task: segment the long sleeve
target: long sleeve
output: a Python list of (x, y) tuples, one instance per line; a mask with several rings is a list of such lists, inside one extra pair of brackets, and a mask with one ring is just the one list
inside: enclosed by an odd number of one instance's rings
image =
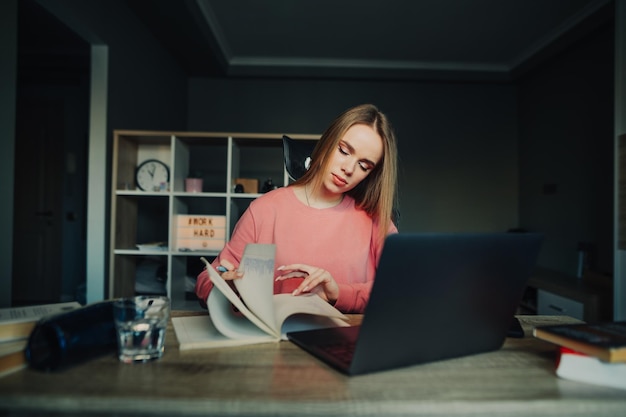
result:
[[(232, 238), (225, 246), (218, 256), (211, 263), (214, 268), (219, 267), (221, 259), (226, 259), (237, 268), (241, 260), (246, 243), (258, 243), (254, 235), (254, 220), (251, 210), (246, 210), (238, 222), (233, 232)], [(197, 277), (195, 288), (195, 292), (202, 306), (206, 308), (206, 301), (213, 285), (205, 268)]]
[[(330, 272), (340, 288), (340, 295), (334, 306), (344, 313), (362, 313), (368, 301), (383, 243), (378, 241), (378, 224), (364, 212), (354, 207), (354, 200), (346, 196), (341, 204), (329, 209), (315, 209), (302, 204), (296, 197), (291, 188), (287, 187), (270, 192), (252, 202), (235, 227), (231, 239), (213, 262), (214, 267), (218, 265), (222, 259), (226, 259), (237, 267), (240, 262), (246, 243), (276, 243), (276, 267), (296, 263), (301, 263), (322, 268)], [(198, 278), (196, 286), (196, 293), (201, 301), (205, 301), (212, 287), (207, 272), (203, 271)], [(275, 282), (274, 293), (290, 293), (299, 283), (298, 278)], [(398, 231), (393, 224), (387, 232), (394, 233)]]
[[(363, 313), (368, 302), (373, 284), (373, 278), (363, 283), (338, 283), (340, 290), (338, 299), (334, 306), (339, 310), (346, 313)], [(370, 259), (372, 264), (371, 267), (376, 270), (382, 253), (383, 245), (377, 243), (378, 228), (374, 226), (371, 244), (371, 255)], [(395, 233), (398, 233), (397, 227), (392, 223), (389, 228), (387, 235)]]

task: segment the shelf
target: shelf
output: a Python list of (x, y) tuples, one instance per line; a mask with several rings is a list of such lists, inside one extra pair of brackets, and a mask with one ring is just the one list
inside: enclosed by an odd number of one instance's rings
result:
[[(224, 241), (209, 240), (207, 246), (222, 245), (228, 241), (236, 223), (252, 201), (262, 195), (261, 188), (269, 177), (277, 187), (290, 183), (283, 162), (282, 134), (209, 132), (168, 132), (116, 130), (114, 134), (112, 169), (109, 297), (131, 296), (147, 289), (158, 288), (171, 298), (173, 308), (182, 309), (199, 306), (193, 295), (193, 281), (203, 268), (200, 257), (211, 260), (220, 253), (218, 249), (178, 251), (177, 215), (206, 216), (224, 216), (225, 222), (222, 230), (206, 230), (190, 235), (190, 239), (213, 239), (214, 233)], [(164, 191), (146, 191), (136, 188), (134, 176), (136, 167), (147, 159), (159, 159), (169, 167), (170, 180)], [(259, 192), (236, 193), (234, 186), (238, 177), (258, 180)], [(185, 192), (185, 179), (191, 175), (203, 179), (202, 192)], [(163, 250), (137, 249), (137, 245), (164, 241), (168, 247)], [(296, 140), (316, 141), (320, 136), (312, 135), (288, 134)], [(154, 274), (154, 281), (145, 275)]]

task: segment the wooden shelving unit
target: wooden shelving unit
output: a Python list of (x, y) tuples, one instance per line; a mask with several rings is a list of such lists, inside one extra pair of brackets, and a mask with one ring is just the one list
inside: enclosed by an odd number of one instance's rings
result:
[[(277, 187), (288, 184), (288, 177), (284, 168), (282, 134), (211, 132), (172, 132), (116, 130), (114, 134), (114, 143), (112, 163), (111, 202), (109, 297), (131, 296), (137, 293), (164, 293), (171, 297), (173, 309), (196, 309), (198, 304), (190, 291), (193, 281), (202, 268), (201, 256), (209, 258), (216, 256), (219, 251), (180, 251), (175, 244), (175, 221), (177, 214), (226, 216), (226, 240), (228, 240), (238, 219), (249, 205), (261, 193), (236, 193), (234, 187), (236, 178), (251, 178), (259, 180), (259, 189), (269, 177)], [(169, 166), (170, 180), (160, 191), (144, 191), (137, 188), (135, 182), (135, 172), (138, 165), (148, 159), (157, 159)], [(200, 173), (203, 180), (203, 192), (191, 193), (185, 191), (185, 180), (191, 172)], [(291, 138), (301, 140), (316, 141), (319, 135), (288, 134)], [(147, 243), (162, 242), (161, 246), (150, 247)]]

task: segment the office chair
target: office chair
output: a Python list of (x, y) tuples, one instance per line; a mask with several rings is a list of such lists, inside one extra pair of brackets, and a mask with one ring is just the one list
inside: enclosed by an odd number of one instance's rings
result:
[(285, 167), (290, 178), (295, 181), (301, 177), (307, 170), (310, 162), (310, 158), (316, 142), (305, 140), (295, 140), (286, 135), (283, 135), (283, 154)]

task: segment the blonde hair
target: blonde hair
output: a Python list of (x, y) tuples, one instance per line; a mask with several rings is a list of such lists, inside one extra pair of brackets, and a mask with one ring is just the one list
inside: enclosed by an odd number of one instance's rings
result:
[(397, 161), (398, 157), (396, 138), (390, 123), (385, 115), (372, 104), (364, 104), (349, 109), (338, 116), (325, 131), (316, 145), (311, 156), (311, 164), (307, 172), (293, 184), (310, 184), (315, 188), (319, 188), (323, 180), (321, 173), (325, 172), (332, 156), (348, 129), (354, 125), (361, 124), (369, 126), (381, 137), (383, 144), (383, 153), (381, 159), (367, 177), (354, 188), (346, 193), (354, 199), (357, 206), (365, 211), (375, 220), (379, 222), (381, 234), (379, 238), (383, 241), (389, 229), (396, 203), (397, 193)]

